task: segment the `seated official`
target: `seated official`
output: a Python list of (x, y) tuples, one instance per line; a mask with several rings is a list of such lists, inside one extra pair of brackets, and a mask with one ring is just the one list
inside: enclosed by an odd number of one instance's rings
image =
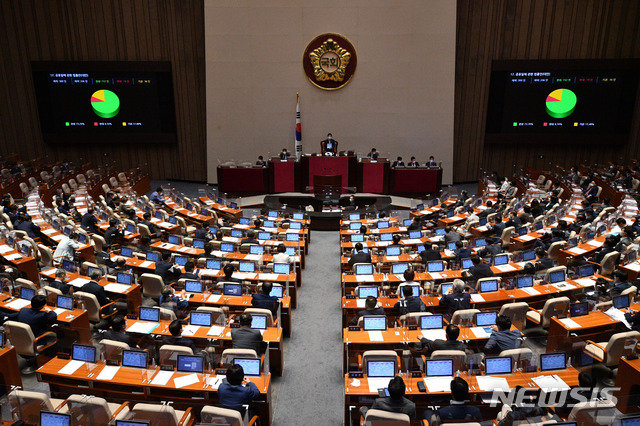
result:
[(409, 167), (419, 167), (420, 165), (421, 164), (417, 161), (415, 156), (411, 156), (409, 163), (406, 165)]
[(276, 249), (277, 253), (273, 255), (273, 263), (281, 263), (290, 264), (294, 263), (294, 258), (290, 256), (290, 255), (286, 253), (286, 246), (283, 244), (279, 244)]
[(158, 234), (159, 230), (159, 229), (151, 220), (151, 213), (147, 212), (145, 212), (143, 216), (143, 221), (142, 219), (141, 224), (146, 225), (152, 235), (154, 235)]
[(446, 340), (437, 339), (435, 340), (430, 340), (419, 335), (419, 343), (415, 345), (417, 350), (422, 350), (429, 354), (437, 350), (455, 350), (466, 351), (466, 344), (462, 341), (458, 340), (460, 330), (458, 326), (453, 324), (448, 324), (445, 329), (446, 336)]
[(230, 263), (227, 263), (223, 268), (222, 267), (224, 276), (218, 279), (219, 283), (220, 281), (229, 282), (236, 282), (240, 283), (242, 281), (241, 280), (233, 277), (233, 273), (236, 271), (234, 266)]
[(256, 234), (254, 230), (249, 230), (246, 237), (241, 240), (240, 243), (241, 245), (248, 244), (259, 244), (259, 240), (256, 238)]
[(408, 231), (422, 230), (422, 226), (421, 219), (417, 216), (415, 216), (412, 221), (412, 222), (407, 228)]
[(288, 152), (286, 148), (283, 148), (280, 154), (279, 153), (280, 160), (285, 161), (290, 157), (290, 153)]
[(482, 420), (482, 415), (480, 409), (477, 407), (465, 404), (469, 399), (469, 387), (467, 382), (460, 377), (455, 377), (451, 382), (450, 386), (452, 398), (449, 406), (442, 407), (437, 410), (437, 414), (441, 421), (464, 420)]
[(371, 148), (371, 150), (367, 155), (367, 157), (371, 158), (373, 160), (377, 160), (379, 156), (379, 154), (376, 149), (377, 148)]
[(188, 301), (181, 298), (175, 294), (173, 287), (167, 285), (162, 288), (161, 295), (159, 299), (159, 305), (160, 307), (174, 311), (176, 314), (180, 311), (185, 310), (189, 305)]
[(251, 314), (243, 313), (239, 317), (240, 328), (231, 328), (232, 347), (238, 349), (254, 349), (258, 355), (262, 354), (263, 338), (259, 330), (251, 328), (252, 318)]
[(162, 204), (164, 201), (164, 193), (162, 188), (158, 187), (151, 195), (149, 198), (152, 203), (159, 205), (157, 204)]
[(401, 156), (398, 156), (396, 160), (392, 163), (392, 167), (396, 168), (397, 167), (404, 167), (405, 165)]
[(176, 319), (171, 322), (168, 328), (171, 336), (164, 336), (162, 339), (162, 345), (171, 345), (188, 347), (192, 350), (194, 354), (197, 352), (197, 348), (192, 340), (186, 337), (181, 337), (182, 329), (182, 322)]
[(482, 278), (490, 277), (494, 275), (490, 265), (482, 260), (479, 256), (476, 255), (471, 257), (473, 266), (468, 269), (468, 273), (472, 278), (476, 280)]
[(554, 261), (548, 257), (547, 251), (543, 247), (538, 247), (535, 249), (535, 253), (538, 259), (535, 263), (535, 267), (537, 271), (546, 270), (555, 266)]
[(442, 295), (439, 301), (439, 306), (444, 306), (448, 308), (448, 312), (451, 313), (461, 309), (469, 309), (471, 305), (471, 297), (469, 293), (464, 291), (466, 286), (463, 280), (457, 279), (453, 281), (453, 286), (448, 290), (447, 294)]
[(86, 213), (82, 216), (81, 225), (82, 229), (89, 232), (94, 233), (98, 233), (98, 219), (94, 216), (94, 207), (89, 207)]
[(96, 298), (98, 302), (101, 307), (106, 305), (111, 302), (106, 293), (104, 287), (97, 283), (101, 280), (102, 276), (101, 272), (93, 270), (90, 275), (90, 281), (82, 286), (79, 291), (83, 292), (93, 294)]
[(252, 401), (260, 399), (260, 391), (254, 383), (245, 378), (243, 367), (237, 364), (233, 364), (227, 369), (225, 377), (219, 387), (217, 393), (221, 406), (225, 408), (239, 411), (244, 417), (245, 409), (244, 405), (248, 404)]
[(257, 160), (255, 164), (257, 166), (262, 167), (266, 167), (267, 165), (267, 164), (262, 155), (259, 155)]
[(422, 263), (426, 263), (430, 261), (442, 260), (441, 254), (439, 248), (437, 244), (432, 244), (429, 242), (425, 242), (424, 245), (425, 250), (419, 253)]
[(601, 263), (605, 256), (610, 253), (614, 251), (615, 246), (617, 243), (616, 239), (610, 236), (606, 237), (602, 247), (595, 253), (591, 260), (596, 263)]
[[(564, 401), (564, 404), (556, 405), (554, 407), (556, 413), (563, 418), (567, 418), (575, 405), (580, 402), (585, 401), (583, 400), (591, 401), (599, 396), (599, 392), (594, 392), (595, 382), (594, 384), (594, 379), (590, 371), (583, 371), (578, 374), (579, 387), (574, 391), (578, 394), (574, 396), (574, 392), (569, 393)], [(582, 396), (582, 401), (575, 396)]]
[(384, 307), (378, 306), (378, 301), (376, 297), (372, 296), (368, 296), (365, 300), (365, 309), (358, 311), (357, 316), (351, 323), (356, 324), (359, 318), (366, 315), (385, 315)]
[(321, 142), (321, 153), (324, 155), (337, 155), (338, 151), (338, 141), (334, 140), (331, 133), (328, 133), (326, 139), (322, 141)]
[(620, 269), (616, 269), (612, 274), (614, 280), (613, 285), (609, 290), (609, 296), (612, 298), (621, 295), (622, 292), (630, 288), (631, 284), (628, 281), (628, 273)]
[(353, 265), (359, 263), (371, 263), (372, 261), (370, 253), (364, 251), (362, 243), (359, 242), (355, 244), (355, 248), (356, 252), (352, 254), (349, 260), (348, 264), (350, 268), (353, 268)]
[(262, 284), (261, 292), (252, 294), (252, 307), (266, 309), (270, 310), (273, 314), (275, 316), (277, 312), (279, 304), (279, 300), (278, 297), (270, 296), (270, 294), (273, 288), (273, 283), (267, 281)]
[(462, 235), (458, 232), (452, 227), (449, 226), (445, 228), (445, 234), (444, 239), (445, 243), (462, 241)]
[(124, 237), (124, 233), (118, 225), (118, 220), (115, 218), (111, 218), (109, 221), (109, 227), (105, 230), (104, 235), (105, 242), (110, 246), (120, 243)]
[(145, 236), (141, 236), (138, 244), (136, 247), (136, 251), (140, 253), (145, 253), (153, 250), (153, 249), (150, 244), (151, 244), (151, 237), (144, 235)]
[(425, 164), (426, 167), (438, 167), (438, 165), (435, 161), (435, 160), (434, 156), (430, 156), (428, 161)]
[(203, 249), (203, 254), (199, 257), (206, 259), (214, 259), (218, 258), (216, 256), (212, 254), (213, 248), (213, 244), (209, 241), (208, 241), (204, 244)]
[(126, 325), (126, 321), (123, 316), (117, 315), (112, 321), (111, 325), (111, 329), (106, 331), (102, 334), (101, 339), (104, 339), (116, 341), (128, 344), (131, 347), (135, 347), (134, 340), (132, 336), (125, 331)]
[(28, 237), (33, 239), (37, 239), (41, 237), (42, 233), (40, 227), (33, 222), (31, 216), (27, 215), (23, 215), (23, 221), (18, 224), (15, 228), (17, 230), (23, 231), (27, 233)]
[(402, 291), (403, 299), (395, 303), (394, 309), (398, 309), (399, 315), (406, 315), (407, 313), (422, 312), (426, 312), (426, 305), (422, 301), (419, 294), (417, 295), (413, 295), (414, 288), (410, 285), (406, 285), (402, 287)]
[(57, 316), (53, 311), (48, 309), (44, 310), (47, 300), (46, 296), (42, 295), (35, 295), (31, 300), (31, 306), (22, 308), (17, 312), (8, 315), (6, 319), (7, 320), (19, 322), (29, 325), (35, 337), (38, 337), (48, 330), (50, 326), (56, 322)]
[[(537, 402), (539, 391), (534, 391), (534, 394), (525, 396), (521, 401), (517, 399), (511, 406), (504, 405), (498, 416), (498, 426), (510, 426), (522, 424), (538, 424), (553, 420), (560, 422), (561, 419), (546, 407), (539, 406)], [(519, 385), (514, 388), (516, 395), (520, 394), (525, 389)], [(558, 405), (553, 406), (557, 413), (560, 406)], [(568, 394), (566, 400), (568, 400), (572, 397)]]
[(158, 275), (162, 278), (164, 283), (167, 283), (176, 279), (180, 272), (176, 269), (171, 261), (171, 252), (167, 251), (161, 251), (161, 259), (157, 262), (155, 262), (155, 267), (154, 274)]
[(488, 355), (498, 354), (504, 351), (519, 348), (521, 343), (522, 333), (518, 330), (511, 330), (511, 326), (512, 324), (510, 318), (504, 315), (499, 315), (496, 320), (496, 324), (490, 327), (493, 331), (484, 347), (483, 352)]
[(460, 262), (464, 259), (466, 259), (471, 258), (472, 254), (472, 250), (462, 241), (456, 241), (455, 243), (456, 247), (455, 251), (456, 259)]
[(60, 291), (65, 295), (69, 294), (70, 290), (70, 286), (65, 282), (67, 271), (59, 267), (55, 272), (55, 278), (52, 282), (47, 285)]
[(493, 203), (491, 200), (487, 200), (485, 204), (486, 205), (486, 209), (477, 214), (479, 215), (478, 216), (482, 218), (487, 216), (496, 212), (494, 208), (493, 207)]
[(74, 261), (74, 250), (80, 248), (80, 245), (77, 241), (77, 233), (71, 232), (69, 236), (64, 235), (60, 241), (57, 245), (53, 255), (54, 262), (62, 262), (63, 259)]
[[(389, 381), (388, 387), (389, 397), (377, 397), (370, 409), (373, 409), (385, 411), (393, 413), (406, 414), (413, 420), (417, 418), (415, 403), (405, 397), (406, 387), (402, 377), (396, 376)], [(365, 417), (368, 410), (368, 407), (361, 407), (361, 414)]]
[(184, 272), (180, 275), (178, 279), (182, 279), (195, 280), (199, 279), (198, 275), (198, 271), (196, 271), (195, 265), (195, 261), (189, 260), (185, 263), (184, 268)]
[(207, 241), (211, 239), (211, 235), (209, 227), (210, 226), (208, 221), (203, 221), (200, 225), (195, 231), (194, 234), (194, 238)]

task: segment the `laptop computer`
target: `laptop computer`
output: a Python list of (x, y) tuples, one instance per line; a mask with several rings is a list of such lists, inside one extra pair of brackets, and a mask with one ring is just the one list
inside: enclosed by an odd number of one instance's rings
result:
[(473, 261), (469, 258), (464, 258), (466, 259), (462, 259), (461, 269), (468, 269), (472, 267), (473, 265)]
[(351, 224), (350, 222), (349, 229), (352, 230), (359, 230), (362, 225), (362, 223), (360, 222), (352, 222)]
[(260, 245), (255, 245), (253, 244), (249, 246), (249, 252), (250, 254), (263, 255), (264, 253), (264, 247)]
[(481, 312), (476, 314), (475, 322), (477, 326), (482, 327), (487, 327), (496, 324), (497, 317), (499, 312), (491, 311), (493, 312)]
[(428, 377), (453, 376), (453, 359), (443, 359), (429, 360), (429, 359), (425, 361), (425, 375)]
[(233, 364), (242, 366), (243, 370), (245, 376), (260, 376), (260, 364), (261, 360), (258, 358), (236, 358), (233, 360)]
[(479, 247), (483, 247), (487, 245), (486, 240), (483, 238), (479, 238), (474, 241), (474, 247), (478, 248)]
[(272, 297), (282, 298), (284, 293), (284, 287), (280, 285), (274, 285), (272, 288), (272, 289), (269, 294)]
[(262, 315), (252, 314), (252, 322), (250, 328), (255, 329), (257, 329), (266, 330), (267, 326), (267, 317), (266, 315)]
[(372, 296), (378, 298), (379, 296), (379, 287), (375, 286), (359, 286), (358, 289), (358, 298), (361, 299), (365, 299), (370, 296)]
[(509, 256), (506, 254), (498, 254), (493, 257), (493, 262), (494, 266), (498, 266), (508, 264), (509, 262)]
[(399, 256), (401, 252), (401, 247), (397, 246), (388, 246), (390, 247), (386, 247), (386, 255), (389, 256)]
[(156, 252), (147, 252), (146, 255), (146, 260), (149, 261), (154, 262), (158, 262), (160, 259), (160, 254)]
[(422, 238), (422, 232), (418, 230), (414, 231), (411, 231), (409, 234), (409, 238), (412, 239), (418, 239)]
[(241, 296), (242, 294), (242, 285), (238, 283), (239, 284), (233, 283), (224, 283), (223, 286), (223, 295), (228, 296)]
[(447, 293), (449, 289), (453, 287), (453, 284), (451, 283), (445, 283), (441, 285), (440, 286), (440, 290), (443, 295)]
[(393, 239), (393, 234), (391, 233), (383, 233), (381, 234), (380, 235), (380, 241), (392, 241)]
[(238, 270), (241, 272), (251, 273), (255, 272), (255, 263), (247, 261), (240, 261)]
[(221, 264), (220, 260), (212, 259), (207, 259), (206, 262), (206, 268), (209, 269), (213, 270), (217, 270), (221, 269)]
[(512, 357), (485, 357), (485, 375), (502, 374), (512, 374)]
[(304, 214), (302, 213), (293, 213), (293, 216), (292, 216), (294, 220), (304, 220)]
[(116, 276), (116, 282), (120, 284), (131, 285), (133, 282), (133, 275), (128, 273), (118, 272)]
[(387, 329), (386, 318), (385, 316), (363, 316), (363, 331), (383, 331)]
[(289, 275), (291, 271), (290, 264), (286, 263), (274, 263), (273, 266), (273, 273), (278, 274), (282, 274)]
[(359, 265), (354, 265), (356, 266), (355, 273), (357, 275), (372, 275), (374, 271), (373, 269), (373, 265), (371, 264), (357, 264)]
[(555, 283), (564, 282), (566, 278), (564, 269), (559, 271), (554, 271), (549, 274), (549, 283), (551, 284)]
[(77, 344), (72, 344), (72, 354), (71, 358), (74, 360), (92, 363), (96, 363), (96, 349), (94, 346)]
[(57, 298), (56, 303), (56, 307), (68, 310), (72, 310), (73, 308), (73, 297), (71, 296), (58, 295)]
[(355, 221), (360, 220), (360, 214), (355, 214), (351, 213), (353, 214), (349, 214), (349, 220), (351, 221)]
[(160, 318), (160, 312), (159, 308), (149, 307), (140, 307), (139, 314), (139, 320), (155, 322), (159, 322)]
[(189, 321), (191, 325), (201, 326), (205, 326), (210, 327), (212, 324), (212, 316), (211, 312), (204, 312), (192, 311), (189, 318)]
[(613, 306), (618, 309), (625, 309), (630, 307), (630, 300), (629, 295), (620, 295), (612, 298)]
[(71, 426), (71, 418), (70, 414), (60, 413), (59, 412), (41, 411), (40, 414), (40, 426)]
[(584, 265), (579, 267), (577, 273), (580, 278), (592, 276), (594, 273), (594, 269), (593, 265)]
[(529, 275), (525, 275), (527, 276), (522, 276), (516, 277), (516, 287), (519, 288), (523, 288), (532, 287), (534, 284), (534, 280), (533, 276)]
[(27, 287), (21, 287), (20, 290), (20, 299), (28, 300), (29, 301), (35, 296), (36, 292), (34, 289)]
[(380, 229), (388, 229), (389, 227), (389, 221), (378, 221), (377, 224), (377, 228)]
[(498, 291), (498, 281), (496, 280), (489, 280), (485, 281), (481, 281), (480, 283), (480, 287), (479, 291), (482, 292), (493, 292)]
[(351, 243), (352, 242), (364, 242), (364, 235), (362, 234), (354, 234), (350, 236)]
[(570, 308), (570, 317), (574, 317), (585, 316), (589, 314), (589, 307), (588, 302), (577, 302), (575, 303), (571, 303)]
[(122, 366), (125, 367), (138, 368), (143, 369), (147, 368), (148, 362), (148, 352), (141, 350), (122, 350)]
[(544, 371), (561, 370), (566, 368), (566, 364), (567, 358), (566, 353), (562, 352), (563, 353), (554, 353), (540, 354), (540, 371)]
[(177, 245), (181, 244), (181, 236), (171, 235), (169, 236), (168, 237), (168, 243), (171, 244)]
[(444, 262), (442, 261), (432, 261), (427, 263), (427, 272), (443, 272), (445, 268), (444, 267)]
[(192, 247), (198, 249), (204, 249), (205, 243), (205, 241), (200, 239), (194, 239), (192, 242)]
[[(640, 415), (633, 415), (635, 416), (631, 416), (621, 419), (620, 420), (620, 426), (640, 426)], [(573, 423), (574, 425), (577, 423)]]
[(522, 260), (526, 262), (532, 261), (536, 258), (535, 251), (524, 251), (526, 252), (522, 252)]
[(443, 315), (424, 315), (420, 317), (420, 329), (443, 329)]
[(185, 283), (185, 290), (186, 292), (195, 293), (202, 293), (203, 291), (203, 283), (199, 281), (195, 280), (187, 280)]
[(397, 275), (401, 275), (408, 269), (410, 265), (407, 263), (402, 262), (404, 263), (396, 263), (392, 265), (392, 273)]
[(189, 355), (177, 355), (177, 372), (198, 373), (204, 373), (204, 361), (203, 357), (199, 356)]
[(395, 375), (395, 361), (379, 361), (367, 360), (367, 377), (386, 377), (393, 378)]

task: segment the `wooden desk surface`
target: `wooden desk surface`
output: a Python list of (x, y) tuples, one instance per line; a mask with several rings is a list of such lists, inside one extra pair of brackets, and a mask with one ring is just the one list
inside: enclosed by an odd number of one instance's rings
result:
[[(73, 286), (75, 290), (79, 290), (82, 287), (74, 286), (69, 283), (77, 279), (91, 281), (90, 277), (82, 275), (78, 273), (72, 272), (66, 272), (65, 282), (68, 284)], [(122, 295), (127, 296), (138, 291), (141, 286), (140, 284), (130, 284), (126, 290), (120, 291), (111, 291), (108, 289), (104, 289), (109, 293)], [(55, 272), (58, 268), (48, 268), (41, 271), (40, 274), (46, 278), (54, 280), (55, 278)], [(119, 284), (114, 282), (108, 281), (105, 277), (97, 283), (104, 287), (110, 284)]]
[[(62, 310), (57, 316), (57, 321), (60, 323), (71, 323), (82, 316), (86, 316), (86, 312), (79, 309), (75, 309), (71, 310)], [(9, 306), (12, 301), (18, 300), (18, 298), (12, 298), (8, 293), (2, 293), (0, 296), (1, 299), (0, 304), (0, 308), (11, 311), (16, 312), (20, 310)], [(43, 310), (48, 311), (52, 311), (55, 309), (46, 305)], [(28, 304), (24, 307), (29, 307), (32, 305)]]
[[(368, 331), (351, 331), (346, 327), (343, 331), (343, 343), (346, 344), (397, 344), (415, 343), (419, 342), (418, 336), (423, 336), (423, 330), (419, 329), (414, 330), (410, 330), (406, 328), (389, 328), (385, 331), (381, 331), (383, 341), (372, 341)], [(477, 336), (472, 329), (472, 327), (460, 326), (460, 334), (457, 340), (466, 341), (478, 341), (489, 340), (489, 335)], [(441, 329), (444, 333), (445, 328)]]

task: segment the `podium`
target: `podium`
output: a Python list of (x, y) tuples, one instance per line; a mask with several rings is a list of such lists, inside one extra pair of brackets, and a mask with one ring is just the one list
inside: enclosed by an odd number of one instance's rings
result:
[(305, 181), (307, 186), (314, 186), (314, 176), (340, 176), (341, 180), (340, 184), (343, 188), (356, 186), (357, 170), (357, 157), (353, 155), (323, 156), (317, 155), (306, 155), (301, 158), (302, 177)]
[(386, 158), (379, 158), (376, 160), (372, 160), (369, 158), (362, 158), (358, 166), (358, 192), (384, 194), (388, 193), (388, 184), (390, 164)]
[(272, 193), (291, 192), (296, 192), (296, 162), (294, 158), (290, 158), (283, 162), (279, 157), (275, 157), (269, 160), (269, 164), (272, 174), (272, 180), (271, 191)]

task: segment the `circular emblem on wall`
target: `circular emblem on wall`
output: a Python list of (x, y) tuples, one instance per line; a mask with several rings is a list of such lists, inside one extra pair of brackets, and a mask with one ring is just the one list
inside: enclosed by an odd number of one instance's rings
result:
[(318, 36), (309, 43), (306, 48), (303, 57), (303, 67), (306, 75), (311, 83), (320, 88), (326, 90), (336, 90), (341, 88), (348, 84), (355, 72), (357, 64), (357, 56), (353, 45), (345, 38), (339, 34), (331, 33), (327, 33)]

